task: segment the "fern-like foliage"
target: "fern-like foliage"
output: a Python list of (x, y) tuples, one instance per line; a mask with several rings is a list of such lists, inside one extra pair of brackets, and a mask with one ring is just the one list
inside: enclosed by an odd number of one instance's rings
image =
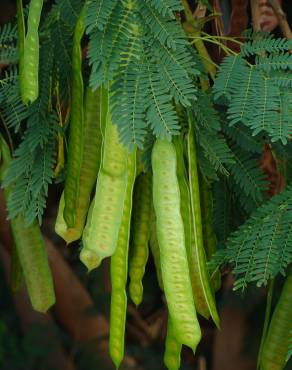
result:
[(259, 34), (250, 34), (250, 41), (245, 42), (241, 47), (241, 52), (242, 56), (246, 56), (259, 55), (265, 53), (279, 53), (291, 50), (292, 44), (291, 40), (285, 39), (275, 38), (271, 35), (266, 33), (261, 33)]
[(28, 114), (27, 107), (24, 106), (20, 97), (19, 91), (18, 78), (18, 72), (15, 66), (4, 71), (3, 76), (0, 80), (0, 118), (2, 122), (8, 129), (13, 128), (15, 132), (18, 132), (21, 126), (21, 122), (27, 118)]
[(227, 248), (221, 251), (217, 257), (217, 263), (229, 263), (233, 265), (233, 271), (236, 276), (235, 289), (244, 289), (249, 282), (254, 282), (259, 286), (266, 285), (269, 279), (273, 278), (279, 273), (285, 275), (287, 267), (292, 261), (292, 188), (290, 185), (285, 191), (270, 200), (253, 212), (250, 218), (236, 231), (231, 235), (227, 242)]
[(88, 9), (86, 20), (86, 31), (89, 36), (88, 58), (91, 69), (90, 84), (94, 89), (103, 84), (111, 84), (111, 108), (113, 116), (113, 120), (118, 126), (122, 142), (130, 148), (137, 146), (142, 148), (147, 132), (147, 128), (151, 130), (155, 136), (170, 139), (172, 135), (177, 135), (180, 129), (173, 102), (189, 107), (196, 97), (196, 91), (193, 79), (198, 73), (193, 55), (190, 50), (180, 25), (175, 16), (175, 12), (179, 11), (183, 8), (179, 0), (125, 0), (121, 1), (103, 0), (93, 0)]
[(233, 151), (235, 163), (229, 166), (230, 173), (238, 187), (240, 192), (244, 192), (246, 196), (251, 198), (255, 201), (257, 205), (260, 205), (263, 200), (263, 194), (266, 189), (267, 191), (267, 182), (264, 174), (259, 167), (259, 161), (255, 158), (249, 153), (244, 151), (237, 147), (233, 146)]
[(17, 30), (16, 25), (11, 23), (7, 23), (1, 28), (0, 29), (0, 65), (9, 65), (14, 64), (16, 63), (18, 58), (17, 51), (16, 43), (17, 37)]
[(233, 201), (235, 204), (235, 208), (242, 210), (242, 214), (246, 216), (248, 215), (263, 203), (266, 198), (266, 192), (268, 188), (268, 182), (264, 173), (260, 168), (260, 161), (262, 153), (263, 143), (263, 138), (260, 136), (252, 136), (249, 129), (244, 126), (229, 126), (226, 123), (226, 116), (221, 112), (221, 127), (233, 156), (233, 163), (226, 164), (229, 175), (226, 180), (229, 186), (229, 190), (233, 196)]
[(7, 128), (11, 128), (20, 133), (20, 143), (14, 152), (12, 160), (2, 186), (11, 186), (12, 190), (8, 205), (9, 217), (12, 218), (23, 212), (26, 221), (29, 225), (37, 217), (41, 221), (45, 206), (49, 184), (53, 182), (55, 161), (56, 136), (58, 125), (57, 116), (54, 109), (55, 95), (56, 91), (60, 91), (63, 104), (66, 104), (71, 78), (72, 40), (74, 28), (82, 6), (82, 0), (56, 0), (52, 8), (41, 27), (42, 42), (40, 52), (40, 67), (39, 79), (40, 91), (39, 98), (28, 108), (23, 106), (19, 97), (17, 70), (6, 74), (5, 78), (0, 82), (0, 115)]
[(52, 182), (54, 164), (55, 160), (54, 155), (54, 143), (57, 125), (54, 113), (48, 111), (50, 100), (50, 77), (53, 64), (52, 51), (52, 43), (43, 46), (40, 52), (41, 57), (42, 69), (40, 79), (40, 96), (35, 103), (30, 106), (28, 112), (27, 126), (19, 147), (15, 150), (14, 155), (3, 182), (3, 187), (12, 185), (13, 190), (8, 203), (9, 218), (13, 218), (20, 213), (24, 213), (27, 223), (30, 224), (34, 220), (36, 216), (41, 220), (48, 190), (48, 184)]
[(199, 92), (196, 104), (194, 104), (192, 111), (194, 119), (193, 122), (198, 145), (199, 156), (201, 160), (199, 161), (202, 173), (207, 177), (215, 179), (217, 178), (216, 173), (227, 175), (229, 174), (228, 165), (231, 165), (235, 163), (233, 154), (221, 132), (221, 124), (220, 117), (213, 105), (210, 94)]
[(228, 104), (231, 101), (234, 93), (234, 89), (238, 86), (238, 79), (245, 77), (249, 70), (247, 64), (240, 54), (239, 55), (227, 57), (222, 61), (215, 83), (213, 87), (214, 99), (220, 102), (220, 98), (227, 99), (225, 100)]
[(204, 156), (210, 163), (216, 172), (218, 172), (227, 175), (229, 174), (228, 169), (228, 165), (234, 164), (234, 157), (223, 136), (218, 133), (217, 135), (213, 135), (205, 130), (201, 129), (199, 139), (199, 145), (201, 146)]
[(273, 153), (275, 153), (275, 157), (281, 159), (278, 163), (279, 172), (284, 176), (285, 176), (287, 184), (292, 182), (292, 143), (290, 140), (285, 146), (281, 145), (278, 143), (273, 143), (272, 148)]
[(263, 150), (263, 138), (260, 136), (252, 136), (250, 129), (242, 125), (230, 126), (226, 124), (222, 124), (222, 130), (225, 135), (237, 146), (243, 150), (252, 154), (261, 154)]
[(213, 195), (213, 223), (214, 231), (216, 235), (219, 246), (223, 246), (227, 238), (232, 230), (232, 197), (229, 185), (226, 177), (224, 176), (218, 181), (214, 182), (212, 191)]
[(175, 15), (174, 17), (175, 12), (178, 12), (184, 9), (181, 3), (176, 0), (148, 0), (149, 5), (151, 6), (159, 12), (163, 17), (168, 16), (174, 19)]
[[(213, 88), (214, 96), (215, 100), (219, 103), (227, 106), (228, 119), (230, 125), (238, 125), (243, 124), (250, 128), (253, 135), (263, 132), (268, 134), (272, 141), (280, 141), (285, 145), (292, 132), (292, 119), (291, 81), (292, 57), (288, 51), (292, 48), (291, 40), (281, 39), (275, 39), (268, 35), (258, 40), (251, 40), (243, 44), (241, 48), (241, 52), (235, 56), (229, 56), (223, 61)], [(253, 58), (253, 64), (250, 60), (251, 55)]]
[(46, 33), (46, 37), (54, 41), (54, 52), (53, 56), (54, 60), (53, 71), (52, 76), (54, 84), (58, 84), (61, 97), (66, 101), (69, 90), (70, 92), (71, 76), (72, 71), (71, 67), (73, 38), (74, 28), (81, 10), (84, 1), (80, 0), (55, 0), (52, 9), (47, 17), (47, 22), (43, 24), (42, 32)]

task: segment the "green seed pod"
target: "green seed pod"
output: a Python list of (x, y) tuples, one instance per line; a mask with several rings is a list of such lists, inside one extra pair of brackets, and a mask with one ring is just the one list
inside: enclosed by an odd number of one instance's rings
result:
[[(208, 181), (203, 178), (202, 177), (200, 182), (201, 196), (202, 220), (204, 243), (204, 247), (206, 255), (207, 261), (211, 260), (212, 256), (216, 251), (217, 242), (214, 230), (213, 229), (213, 202), (212, 195), (211, 184), (207, 182)], [(213, 288), (215, 292), (219, 290), (221, 286), (221, 276), (218, 268), (210, 277), (210, 281)]]
[(18, 256), (15, 244), (14, 242), (13, 244), (11, 260), (10, 285), (11, 289), (14, 294), (18, 292), (20, 290), (23, 283), (23, 274), (21, 265)]
[(192, 219), (191, 202), (189, 186), (184, 163), (183, 146), (182, 137), (176, 137), (174, 143), (176, 148), (177, 158), (177, 174), (179, 185), (180, 190), (181, 206), (181, 213), (184, 224), (186, 247), (190, 272), (190, 276), (195, 304), (197, 312), (207, 319), (209, 318), (209, 310), (204, 298), (203, 288), (200, 282), (198, 267), (196, 262), (195, 255), (194, 241), (192, 229)]
[(128, 163), (128, 181), (125, 201), (124, 204), (123, 216), (119, 233), (117, 248), (114, 254), (111, 258), (111, 279), (112, 285), (111, 304), (110, 327), (110, 335), (109, 344), (111, 357), (116, 367), (118, 369), (124, 357), (124, 342), (126, 318), (127, 298), (126, 289), (128, 266), (128, 257), (131, 215), (133, 191), (136, 173), (136, 154), (135, 152), (130, 155)]
[(68, 227), (63, 217), (63, 213), (65, 204), (64, 197), (64, 192), (61, 197), (55, 228), (56, 233), (62, 237), (68, 244), (80, 238), (82, 234), (90, 201), (90, 196), (96, 180), (100, 164), (102, 140), (100, 124), (100, 93), (99, 89), (94, 92), (88, 88), (86, 93), (85, 108), (84, 133), (83, 139), (84, 141), (82, 145), (83, 149), (80, 172), (79, 183), (79, 193), (77, 197), (77, 205), (75, 223), (73, 227)]
[(66, 223), (69, 228), (74, 228), (76, 221), (76, 215), (78, 207), (78, 203), (80, 188), (80, 179), (85, 140), (84, 137), (85, 132), (84, 117), (84, 108), (83, 103), (84, 89), (82, 71), (82, 58), (81, 41), (85, 30), (84, 21), (86, 8), (84, 7), (78, 20), (75, 28), (73, 44), (72, 67), (72, 81), (70, 127), (68, 151), (68, 161), (64, 192), (64, 200), (65, 200), (63, 216)]
[(159, 246), (157, 238), (156, 221), (156, 216), (154, 210), (152, 210), (151, 221), (150, 237), (149, 242), (150, 248), (154, 261), (158, 283), (161, 290), (163, 290), (163, 285), (161, 268), (160, 253)]
[[(125, 198), (127, 186), (127, 165), (129, 156), (127, 150), (119, 141), (117, 127), (112, 123), (110, 113), (108, 110), (105, 129), (101, 167), (98, 176), (95, 195), (90, 223), (86, 223), (83, 236), (83, 247), (80, 257), (84, 264), (89, 267), (87, 260), (89, 255), (96, 255), (100, 259), (113, 255), (117, 245), (119, 231), (122, 219)], [(92, 262), (92, 256), (89, 258)]]
[(48, 261), (48, 257), (40, 229), (36, 221), (31, 225), (26, 227), (23, 217), (19, 216), (10, 221), (14, 240), (27, 287), (31, 302), (34, 309), (40, 312), (46, 312), (55, 302), (55, 298), (53, 281)]
[(28, 93), (24, 90), (27, 88), (26, 83), (25, 77), (24, 58), (24, 51), (25, 45), (24, 47), (25, 37), (25, 26), (24, 22), (23, 5), (23, 0), (17, 0), (17, 36), (19, 63), (19, 78), (20, 94), (23, 102), (26, 102), (28, 98), (27, 97)]
[(179, 370), (181, 362), (181, 352), (182, 346), (177, 340), (175, 331), (172, 322), (171, 318), (169, 316), (167, 326), (167, 334), (165, 344), (164, 363), (168, 370)]
[[(53, 281), (48, 261), (47, 253), (40, 229), (39, 225), (36, 221), (27, 227), (21, 214), (10, 221), (12, 232), (17, 254), (25, 280), (31, 302), (34, 309), (40, 312), (46, 312), (55, 302), (55, 298)], [(11, 159), (9, 149), (2, 137), (0, 135), (0, 144), (2, 164), (0, 174), (1, 181), (3, 180), (8, 166)], [(6, 202), (9, 198), (11, 193), (11, 188), (5, 188), (4, 195)]]
[(192, 126), (190, 124), (188, 136), (188, 153), (189, 173), (189, 177), (191, 201), (193, 228), (193, 245), (194, 251), (192, 254), (193, 258), (192, 259), (193, 262), (191, 267), (197, 277), (197, 283), (199, 287), (197, 297), (195, 294), (196, 306), (198, 311), (204, 316), (206, 315), (205, 308), (207, 307), (210, 314), (217, 327), (219, 327), (219, 319), (214, 296), (210, 283), (210, 279), (206, 263), (206, 258), (204, 249), (203, 238), (201, 213), (199, 184), (197, 164), (195, 140)]
[(153, 185), (153, 199), (154, 207), (157, 219), (157, 234), (160, 251), (161, 265), (163, 282), (166, 299), (169, 311), (174, 327), (175, 333), (179, 342), (188, 346), (194, 350), (201, 339), (201, 333), (194, 304), (185, 245), (184, 228), (183, 222), (180, 211), (180, 193), (176, 173), (176, 154), (174, 146), (168, 141), (157, 139), (154, 145), (152, 153)]
[(29, 11), (27, 25), (27, 32), (23, 42), (24, 32), (24, 27), (22, 9), (22, 4), (18, 4), (19, 11), (18, 14), (19, 19), (18, 22), (20, 41), (19, 47), (20, 55), (20, 78), (22, 81), (20, 82), (22, 101), (26, 104), (34, 102), (38, 98), (39, 90), (38, 76), (39, 70), (39, 35), (38, 31), (40, 20), (43, 4), (43, 0), (30, 0)]
[(289, 345), (291, 337), (292, 327), (292, 273), (290, 272), (289, 276), (287, 276), (285, 283), (271, 320), (266, 338), (263, 347), (261, 357), (261, 370), (283, 370), (286, 364)]
[(144, 275), (149, 253), (148, 244), (150, 236), (151, 215), (152, 201), (152, 189), (151, 172), (149, 171), (146, 173), (141, 173), (136, 180), (135, 184), (134, 195), (133, 215), (131, 229), (131, 247), (130, 251), (129, 274), (130, 277), (129, 290), (131, 298), (137, 306), (141, 303), (143, 296), (143, 289), (142, 280)]

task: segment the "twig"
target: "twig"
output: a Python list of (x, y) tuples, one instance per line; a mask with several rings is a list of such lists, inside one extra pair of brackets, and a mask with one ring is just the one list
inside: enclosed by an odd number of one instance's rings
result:
[(192, 22), (193, 20), (193, 15), (189, 4), (187, 0), (182, 0), (182, 4), (184, 8), (185, 15), (187, 22)]
[(279, 2), (279, 0), (268, 0), (268, 4), (269, 3), (278, 19), (280, 27), (284, 36), (288, 39), (291, 40), (292, 38), (292, 33), (289, 25), (287, 19), (287, 17), (281, 6)]
[(202, 40), (199, 38), (202, 26), (200, 23), (204, 17), (206, 12), (206, 8), (199, 2), (197, 8), (193, 14), (187, 0), (181, 0), (184, 8), (186, 20), (183, 25), (185, 31), (191, 35), (191, 37), (198, 37), (194, 44), (202, 60), (203, 65), (211, 77), (214, 82), (215, 79), (216, 71), (216, 67), (212, 61), (206, 48)]

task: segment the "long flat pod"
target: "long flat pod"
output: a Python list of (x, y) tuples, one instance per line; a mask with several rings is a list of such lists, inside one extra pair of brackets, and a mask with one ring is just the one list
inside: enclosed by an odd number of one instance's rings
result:
[(175, 137), (174, 142), (177, 158), (177, 176), (179, 184), (181, 201), (181, 214), (183, 219), (185, 232), (185, 243), (187, 252), (190, 253), (191, 248), (192, 230), (192, 219), (191, 212), (190, 193), (187, 179), (185, 170), (183, 148), (183, 140), (182, 136), (177, 136), (179, 137)]
[(84, 21), (86, 8), (85, 4), (75, 27), (73, 43), (72, 66), (72, 80), (71, 103), (70, 126), (68, 150), (68, 162), (65, 182), (64, 195), (65, 202), (63, 216), (66, 223), (69, 228), (74, 227), (76, 220), (77, 206), (80, 188), (79, 178), (80, 178), (83, 153), (84, 137), (84, 109), (83, 102), (84, 88), (82, 72), (82, 57), (81, 42), (84, 32)]
[(152, 200), (152, 179), (151, 172), (149, 171), (146, 173), (141, 173), (137, 178), (135, 183), (134, 194), (133, 214), (131, 228), (131, 246), (130, 250), (129, 273), (130, 280), (129, 287), (130, 297), (137, 306), (141, 303), (143, 296), (143, 289), (142, 280), (144, 275), (149, 253), (149, 249), (148, 244), (150, 236)]
[(170, 315), (172, 318), (175, 332), (179, 342), (186, 345), (194, 350), (201, 339), (201, 333), (194, 304), (186, 251), (185, 247), (184, 226), (180, 211), (180, 196), (179, 187), (176, 174), (176, 153), (173, 144), (165, 140), (157, 139), (154, 145), (152, 153), (153, 185), (153, 199), (155, 211), (157, 219), (157, 234), (160, 251), (161, 265), (163, 282), (166, 299)]
[[(23, 64), (21, 59), (20, 70), (20, 78), (22, 81), (20, 82), (22, 99), (25, 104), (32, 103), (37, 99), (39, 92), (38, 74), (39, 72), (39, 33), (38, 31), (40, 20), (43, 4), (43, 0), (32, 0), (30, 1), (27, 25), (27, 32), (24, 41), (24, 46), (23, 50), (19, 49), (19, 51), (23, 52)], [(24, 27), (20, 24), (23, 22), (20, 18), (18, 21), (18, 27), (24, 30)], [(19, 35), (23, 32), (21, 29)], [(20, 8), (20, 4), (18, 4), (19, 10)], [(20, 13), (17, 15), (20, 16)]]
[(171, 317), (169, 315), (167, 325), (167, 331), (165, 343), (164, 362), (164, 363), (168, 370), (178, 370), (180, 369), (181, 359), (181, 354), (182, 346), (179, 342), (176, 337), (176, 333), (173, 325)]
[(207, 182), (208, 181), (201, 176), (200, 181), (201, 205), (202, 213), (204, 241), (204, 245), (206, 254), (206, 258), (209, 260), (211, 259), (216, 250), (216, 237), (212, 227), (213, 217), (213, 202), (211, 189), (211, 185)]
[[(48, 262), (48, 258), (42, 235), (38, 224), (35, 220), (29, 227), (25, 225), (24, 217), (20, 215), (10, 221), (14, 242), (23, 273), (31, 302), (34, 309), (41, 312), (46, 312), (55, 302), (55, 297), (52, 276)], [(5, 175), (6, 170), (10, 161), (10, 154), (9, 149), (4, 140), (0, 136), (0, 142), (2, 165), (0, 176), (2, 180)], [(11, 193), (11, 188), (7, 187), (4, 192), (5, 200), (7, 201)]]
[(129, 243), (132, 205), (133, 191), (136, 173), (136, 153), (134, 152), (129, 156), (128, 167), (128, 179), (126, 195), (124, 205), (123, 216), (119, 233), (117, 248), (111, 259), (111, 286), (112, 284), (111, 301), (110, 330), (109, 344), (111, 357), (116, 367), (119, 368), (124, 356), (124, 342), (126, 319), (127, 300), (126, 287), (128, 271), (128, 257)]
[(23, 8), (23, 4), (22, 0), (17, 0), (17, 39), (19, 66), (19, 78), (20, 94), (22, 98), (23, 102), (27, 100), (26, 95), (27, 94), (25, 90), (26, 86), (25, 75), (24, 76), (25, 71), (24, 66), (24, 53), (25, 45), (24, 47), (25, 39), (25, 28), (24, 19)]
[(160, 289), (163, 290), (163, 285), (161, 267), (159, 246), (157, 238), (156, 217), (154, 210), (152, 210), (151, 221), (150, 235), (149, 242), (151, 253), (153, 257), (156, 273), (157, 278)]
[(84, 244), (83, 240), (87, 240), (88, 238), (88, 234), (93, 231), (90, 230), (92, 230), (91, 226), (92, 218), (92, 214), (94, 203), (94, 199), (93, 199), (90, 205), (86, 221), (86, 226), (84, 229), (82, 237), (82, 241), (81, 245), (83, 246), (80, 257), (81, 261), (85, 264), (89, 271), (97, 267), (101, 264), (102, 260), (102, 258), (97, 255), (98, 254), (92, 252), (89, 248), (84, 248)]
[[(207, 261), (211, 260), (212, 256), (216, 251), (217, 242), (215, 234), (213, 227), (213, 203), (211, 185), (206, 179), (201, 176), (200, 181), (202, 217), (203, 235), (204, 243), (204, 247), (206, 254)], [(215, 292), (219, 290), (221, 285), (221, 277), (219, 269), (216, 269), (210, 277), (210, 281), (213, 288)]]
[(85, 222), (90, 200), (90, 196), (98, 174), (100, 163), (102, 140), (100, 124), (100, 91), (96, 90), (94, 93), (89, 87), (86, 91), (85, 106), (84, 135), (83, 152), (81, 164), (79, 183), (79, 193), (77, 199), (77, 206), (74, 226), (69, 228), (66, 223), (63, 217), (64, 205), (64, 193), (62, 194), (59, 206), (58, 214), (55, 227), (55, 231), (59, 235), (68, 243), (78, 240), (81, 237)]
[(291, 338), (292, 326), (292, 274), (291, 271), (286, 280), (282, 292), (272, 317), (262, 351), (261, 360), (261, 370), (283, 370), (287, 360), (287, 355), (289, 346), (289, 342)]
[(88, 266), (87, 260), (92, 260), (91, 254), (103, 258), (113, 255), (117, 246), (118, 236), (122, 218), (127, 185), (127, 171), (128, 153), (126, 148), (120, 143), (117, 128), (112, 122), (110, 113), (108, 110), (103, 144), (102, 163), (98, 176), (94, 201), (90, 222), (86, 223), (83, 236), (83, 248), (80, 257), (84, 264)]
[(11, 255), (11, 262), (10, 283), (10, 287), (13, 293), (17, 293), (21, 288), (23, 283), (23, 273), (21, 265), (16, 248), (15, 243), (13, 243)]
[(48, 258), (42, 235), (38, 224), (36, 221), (29, 226), (25, 226), (24, 217), (18, 216), (11, 221), (11, 227), (14, 240), (28, 291), (33, 308), (38, 311), (45, 312), (55, 303), (55, 297), (52, 277), (48, 262)]
[(200, 289), (203, 293), (203, 298), (208, 308), (210, 314), (217, 327), (219, 327), (219, 318), (216, 307), (214, 295), (210, 283), (210, 279), (207, 268), (203, 242), (202, 225), (201, 214), (200, 199), (199, 184), (197, 164), (195, 140), (192, 123), (190, 123), (187, 141), (188, 153), (189, 175), (189, 179), (191, 199), (191, 203), (193, 226), (193, 230), (194, 240), (193, 244), (194, 250), (194, 268), (197, 269), (200, 287)]
[(192, 219), (191, 203), (191, 199), (188, 181), (186, 177), (184, 164), (183, 145), (182, 138), (175, 138), (174, 144), (176, 149), (177, 157), (177, 176), (180, 190), (181, 208), (181, 213), (184, 225), (185, 235), (185, 240), (191, 281), (193, 292), (194, 299), (197, 312), (207, 319), (210, 317), (208, 307), (205, 301), (204, 294), (202, 287), (200, 283), (199, 272), (196, 261), (194, 249), (194, 244), (192, 228), (193, 224)]

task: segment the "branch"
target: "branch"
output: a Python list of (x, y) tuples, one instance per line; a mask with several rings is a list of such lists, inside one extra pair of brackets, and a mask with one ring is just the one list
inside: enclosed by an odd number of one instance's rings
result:
[(182, 4), (184, 8), (185, 15), (187, 22), (192, 22), (193, 18), (193, 15), (189, 4), (187, 0), (182, 0)]
[(288, 39), (292, 40), (292, 33), (289, 25), (287, 19), (287, 17), (281, 6), (279, 2), (279, 0), (268, 0), (269, 5), (271, 6), (274, 12), (278, 19), (280, 27), (284, 36)]
[(204, 66), (207, 71), (210, 75), (213, 81), (215, 80), (216, 71), (216, 67), (213, 62), (208, 52), (204, 43), (200, 38), (200, 34), (203, 23), (202, 20), (206, 14), (206, 7), (199, 3), (193, 15), (187, 0), (182, 0), (183, 7), (185, 12), (186, 20), (183, 25), (185, 31), (193, 36), (197, 37), (196, 41), (193, 42), (198, 52)]

